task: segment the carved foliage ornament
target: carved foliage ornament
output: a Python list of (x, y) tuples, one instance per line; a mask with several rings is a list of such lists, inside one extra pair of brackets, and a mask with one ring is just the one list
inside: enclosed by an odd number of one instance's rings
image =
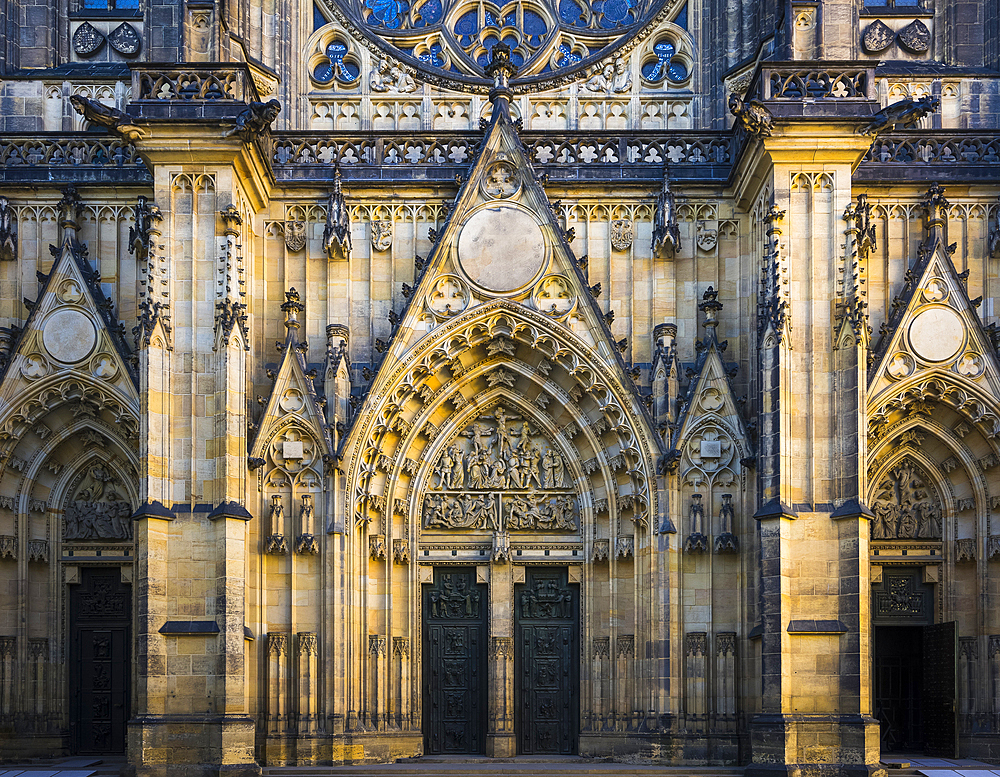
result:
[(871, 539), (876, 540), (909, 539), (937, 539), (941, 537), (942, 510), (926, 473), (913, 460), (905, 459), (883, 477), (878, 486), (873, 507), (875, 515), (871, 528)]

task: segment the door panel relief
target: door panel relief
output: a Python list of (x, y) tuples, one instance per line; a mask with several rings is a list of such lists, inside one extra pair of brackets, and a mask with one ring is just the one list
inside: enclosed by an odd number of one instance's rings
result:
[(81, 585), (72, 587), (70, 598), (71, 615), (70, 656), (71, 731), (74, 750), (79, 753), (124, 753), (126, 728), (129, 712), (131, 589), (122, 583), (119, 569), (82, 569)]
[(475, 754), (483, 752), (485, 741), (487, 674), (486, 666), (487, 600), (486, 586), (477, 584), (475, 570), (463, 569), (436, 569), (433, 584), (423, 588), (424, 647), (425, 753), (430, 754)]
[(577, 748), (579, 695), (579, 587), (568, 585), (566, 569), (527, 571), (524, 585), (515, 586), (515, 689), (516, 729), (519, 754), (574, 754)]

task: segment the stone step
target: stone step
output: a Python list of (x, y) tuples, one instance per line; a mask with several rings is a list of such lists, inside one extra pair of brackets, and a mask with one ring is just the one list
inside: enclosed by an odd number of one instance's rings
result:
[(742, 777), (743, 768), (714, 767), (671, 767), (640, 763), (624, 763), (571, 758), (523, 760), (519, 758), (513, 759), (458, 758), (444, 759), (421, 758), (390, 764), (371, 764), (344, 766), (267, 767), (263, 769), (263, 777), (495, 777), (503, 774), (518, 777)]

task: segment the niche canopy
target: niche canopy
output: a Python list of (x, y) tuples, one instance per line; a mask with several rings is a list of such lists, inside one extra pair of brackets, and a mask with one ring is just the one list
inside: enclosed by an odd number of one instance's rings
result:
[(411, 67), (421, 79), (445, 87), (486, 92), (492, 83), (483, 73), (493, 47), (501, 42), (508, 46), (520, 74), (510, 82), (514, 92), (578, 80), (598, 62), (618, 54), (625, 55), (654, 27), (684, 5), (685, 0), (520, 0), (488, 2), (477, 0), (315, 0), (328, 19), (334, 19), (362, 35), (370, 49), (388, 55)]

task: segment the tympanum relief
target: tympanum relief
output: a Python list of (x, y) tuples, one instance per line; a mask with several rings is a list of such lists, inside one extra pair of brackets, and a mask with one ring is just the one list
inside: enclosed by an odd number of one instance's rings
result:
[(112, 539), (117, 540), (132, 540), (131, 506), (123, 492), (117, 477), (104, 466), (99, 464), (88, 468), (73, 498), (65, 506), (64, 540)]
[(577, 530), (577, 498), (568, 481), (566, 466), (561, 454), (528, 420), (500, 406), (489, 415), (482, 415), (463, 429), (442, 452), (433, 467), (429, 489), (423, 503), (422, 524), (424, 529), (463, 530), (564, 532)]
[(942, 511), (927, 475), (912, 461), (904, 460), (888, 472), (879, 483), (874, 502), (875, 519), (871, 526), (871, 540), (910, 539), (937, 539), (941, 537)]

